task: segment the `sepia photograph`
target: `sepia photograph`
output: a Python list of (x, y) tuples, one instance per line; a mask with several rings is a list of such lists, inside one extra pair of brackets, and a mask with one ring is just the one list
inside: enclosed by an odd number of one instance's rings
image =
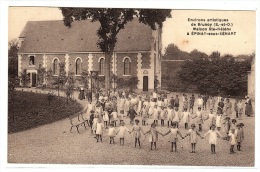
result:
[(68, 165), (107, 165), (161, 167), (239, 167), (256, 168), (256, 163), (256, 127), (255, 80), (257, 10), (238, 10), (202, 9), (146, 8), (94, 7), (82, 6), (78, 7), (46, 6), (8, 6), (8, 62), (7, 115), (7, 155), (7, 165), (53, 164)]

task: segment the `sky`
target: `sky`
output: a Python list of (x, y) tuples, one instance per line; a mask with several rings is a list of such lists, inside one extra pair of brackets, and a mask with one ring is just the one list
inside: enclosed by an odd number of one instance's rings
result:
[[(172, 10), (172, 18), (167, 19), (164, 23), (162, 37), (163, 51), (168, 44), (173, 43), (177, 45), (181, 50), (189, 52), (195, 49), (209, 54), (214, 51), (218, 51), (222, 54), (231, 54), (235, 55), (244, 54), (250, 54), (255, 52), (256, 36), (256, 13), (253, 11), (227, 11), (193, 10)], [(58, 8), (40, 7), (9, 7), (9, 29), (8, 40), (17, 39), (22, 31), (27, 21), (50, 20), (62, 20), (62, 16), (61, 12)], [(231, 32), (236, 32), (236, 35), (217, 36), (201, 35), (187, 35), (187, 32), (191, 33), (193, 28), (192, 23), (198, 24), (199, 23), (208, 23), (209, 22), (195, 22), (188, 21), (189, 17), (191, 19), (205, 19), (205, 20), (213, 18), (224, 19), (229, 19), (228, 23), (233, 23)]]

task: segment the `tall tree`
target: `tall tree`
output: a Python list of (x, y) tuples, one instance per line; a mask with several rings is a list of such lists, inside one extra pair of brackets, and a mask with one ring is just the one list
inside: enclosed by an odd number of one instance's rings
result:
[(17, 55), (19, 48), (18, 41), (16, 39), (12, 39), (14, 40), (9, 41), (8, 46), (8, 75), (13, 78), (16, 77), (18, 77), (18, 53)]
[(140, 22), (150, 26), (154, 31), (157, 27), (162, 28), (163, 24), (167, 17), (171, 17), (171, 10), (157, 9), (133, 9), (101, 8), (69, 8), (63, 7), (59, 9), (63, 12), (62, 13), (65, 26), (71, 27), (71, 23), (75, 20), (82, 20), (91, 19), (92, 22), (100, 22), (100, 27), (97, 32), (99, 39), (97, 44), (101, 51), (105, 53), (105, 92), (107, 95), (109, 90), (110, 84), (110, 60), (112, 56), (117, 40), (117, 35), (125, 26), (128, 22), (132, 21), (134, 17), (138, 17)]

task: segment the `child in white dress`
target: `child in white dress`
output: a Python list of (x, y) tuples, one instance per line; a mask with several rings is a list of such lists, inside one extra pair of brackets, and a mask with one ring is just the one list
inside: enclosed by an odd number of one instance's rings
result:
[(164, 122), (166, 113), (166, 110), (162, 105), (160, 113), (161, 126), (164, 126)]
[(204, 118), (204, 121), (208, 120), (208, 127), (210, 131), (212, 125), (216, 125), (216, 116), (217, 115), (213, 114), (213, 109), (210, 109), (210, 113)]
[(234, 147), (237, 143), (237, 137), (236, 139), (237, 135), (235, 134), (235, 130), (236, 129), (232, 128), (229, 134), (228, 134), (230, 146), (230, 154), (236, 153), (234, 151)]
[(167, 119), (168, 127), (168, 129), (171, 125), (173, 117), (173, 112), (174, 114), (172, 107), (173, 106), (168, 106), (168, 108), (166, 110)]
[(158, 121), (160, 113), (160, 110), (157, 106), (156, 104), (153, 110), (153, 119), (155, 124), (158, 125)]
[(171, 134), (171, 137), (170, 142), (172, 143), (171, 148), (171, 152), (173, 152), (173, 146), (175, 149), (175, 153), (177, 150), (177, 143), (178, 139), (177, 135), (179, 135), (182, 139), (184, 138), (181, 133), (177, 127), (177, 123), (175, 122), (172, 123), (172, 128), (170, 128), (168, 132), (163, 135), (164, 136), (169, 135), (167, 134)]
[(217, 137), (223, 138), (221, 134), (216, 130), (215, 131), (216, 126), (214, 125), (211, 126), (211, 130), (209, 130), (209, 131), (205, 133), (203, 138), (207, 136), (208, 134), (209, 136), (209, 143), (211, 146), (211, 154), (215, 154), (215, 147), (217, 143)]
[(138, 141), (139, 147), (140, 149), (141, 147), (140, 142), (141, 132), (144, 133), (140, 125), (139, 124), (139, 120), (137, 119), (136, 118), (135, 123), (130, 133), (133, 133), (133, 137), (135, 138), (135, 149)]
[(124, 142), (125, 134), (126, 130), (128, 132), (130, 132), (128, 128), (124, 126), (126, 124), (123, 122), (121, 122), (121, 125), (118, 129), (117, 134), (119, 135), (120, 141), (120, 145), (124, 146)]
[(179, 114), (178, 107), (175, 107), (174, 112), (173, 110), (173, 115), (172, 122), (177, 124), (176, 125), (177, 129), (179, 126), (180, 117)]
[(197, 130), (201, 132), (202, 130), (203, 119), (203, 115), (201, 109), (201, 107), (198, 107), (198, 110), (195, 115), (194, 118), (196, 118), (198, 126), (199, 126), (199, 130)]
[(187, 108), (185, 108), (182, 116), (182, 120), (184, 124), (185, 129), (188, 129), (188, 125), (190, 118), (190, 112), (187, 111)]
[(216, 116), (216, 126), (218, 131), (220, 131), (222, 124), (222, 115), (221, 111), (223, 111), (219, 108), (218, 108)]
[(106, 128), (108, 128), (109, 115), (106, 109), (103, 113), (103, 119), (105, 127)]
[(201, 136), (199, 137), (203, 138), (197, 130), (195, 130), (196, 126), (195, 124), (191, 124), (191, 129), (189, 129), (187, 134), (183, 137), (183, 139), (188, 136), (189, 136), (189, 140), (191, 145), (192, 150), (191, 153), (195, 153), (196, 145), (198, 138), (197, 140), (197, 136)]
[(114, 124), (110, 124), (110, 127), (108, 131), (108, 135), (110, 139), (110, 144), (113, 144), (111, 143), (115, 144), (114, 140), (114, 136), (115, 137), (117, 133), (116, 132), (116, 128), (115, 130)]
[(148, 107), (147, 109), (146, 105), (144, 105), (141, 111), (142, 125), (145, 126), (146, 124), (146, 123), (148, 116)]
[(153, 150), (152, 148), (154, 144), (155, 149), (156, 151), (156, 143), (158, 140), (158, 134), (162, 135), (163, 137), (163, 134), (157, 130), (156, 125), (157, 124), (153, 123), (152, 122), (151, 127), (146, 133), (144, 133), (145, 136), (148, 132), (150, 134), (149, 137), (149, 141), (151, 144), (151, 150)]
[[(96, 132), (98, 119), (98, 115), (96, 114), (94, 114), (94, 116), (92, 128), (93, 133), (95, 134)], [(95, 137), (96, 139), (96, 136)]]
[(116, 110), (115, 108), (111, 114), (112, 116), (112, 123), (116, 128), (116, 123), (118, 119), (118, 114)]
[(101, 118), (99, 118), (96, 124), (96, 138), (98, 143), (99, 140), (99, 138), (102, 143), (102, 137), (104, 126), (103, 122), (102, 122)]

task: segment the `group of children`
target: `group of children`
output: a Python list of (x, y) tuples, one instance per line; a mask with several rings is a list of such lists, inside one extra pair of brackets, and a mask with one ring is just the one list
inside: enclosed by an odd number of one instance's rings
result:
[[(94, 105), (90, 102), (86, 110), (86, 115), (91, 114), (87, 118), (89, 122), (92, 132), (95, 136), (97, 142), (102, 141), (102, 137), (104, 130), (108, 128), (108, 135), (111, 144), (115, 144), (115, 138), (118, 134), (120, 142), (120, 145), (124, 145), (126, 133), (132, 134), (134, 141), (134, 146), (137, 147), (137, 146), (141, 147), (141, 135), (148, 135), (150, 139), (148, 139), (151, 144), (151, 150), (156, 149), (156, 145), (159, 135), (165, 136), (170, 134), (171, 152), (177, 151), (178, 134), (181, 139), (188, 137), (191, 145), (191, 153), (195, 153), (196, 145), (199, 137), (203, 139), (209, 135), (209, 143), (211, 146), (211, 153), (215, 155), (215, 149), (218, 137), (229, 141), (230, 145), (230, 154), (234, 153), (234, 145), (237, 145), (237, 150), (241, 151), (241, 143), (244, 138), (243, 129), (243, 123), (236, 124), (236, 119), (232, 119), (230, 123), (230, 118), (226, 110), (223, 110), (224, 106), (221, 105), (217, 107), (217, 112), (213, 114), (213, 110), (211, 107), (209, 114), (203, 114), (202, 111), (203, 105), (198, 107), (197, 113), (190, 113), (190, 109), (188, 110), (187, 106), (183, 107), (183, 111), (179, 112), (179, 102), (175, 100), (174, 104), (169, 103), (166, 96), (165, 100), (159, 97), (155, 100), (154, 95), (150, 102), (149, 99), (135, 96), (131, 98), (120, 97), (118, 102), (117, 98), (104, 100), (102, 99)], [(165, 126), (165, 121), (166, 119), (169, 130), (165, 133), (160, 132), (157, 128), (159, 119), (161, 122), (161, 127)], [(201, 135), (203, 125), (205, 121), (208, 121), (208, 131), (203, 135)], [(124, 121), (128, 116), (130, 119), (130, 124), (133, 124), (132, 129), (127, 128)], [(147, 120), (151, 118), (152, 120), (152, 124), (148, 131), (144, 132), (144, 126), (148, 125)], [(184, 128), (189, 131), (183, 135), (179, 129), (180, 127), (180, 122), (184, 123)], [(227, 136), (223, 136), (219, 133), (222, 127)], [(116, 129), (118, 119), (121, 125)], [(142, 125), (139, 125), (139, 120), (141, 117)], [(198, 131), (196, 128), (196, 123), (198, 127)]]

